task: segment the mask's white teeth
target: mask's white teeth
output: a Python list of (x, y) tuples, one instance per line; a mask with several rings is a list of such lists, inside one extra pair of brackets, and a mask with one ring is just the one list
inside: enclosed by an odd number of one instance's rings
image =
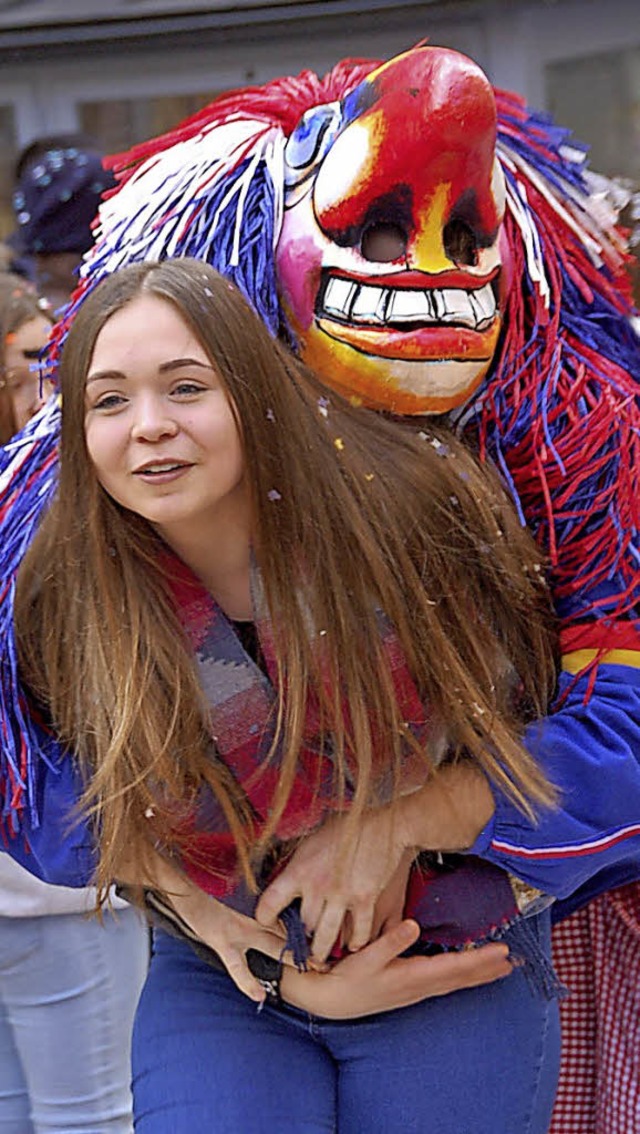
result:
[(429, 322), (434, 321), (434, 313), (429, 294), (423, 290), (404, 290), (399, 289), (391, 291), (391, 295), (387, 310), (387, 322), (406, 322), (410, 321)]
[(482, 315), (484, 319), (493, 318), (496, 312), (496, 299), (491, 284), (487, 283), (481, 290), (471, 293), (478, 303), (482, 311)]
[(330, 277), (326, 287), (323, 302), (324, 310), (329, 314), (335, 314), (343, 318), (348, 318), (350, 305), (357, 287), (356, 283), (337, 277)]
[(385, 311), (389, 294), (389, 289), (364, 285), (360, 285), (351, 306), (350, 317), (354, 321), (385, 323)]
[(380, 287), (331, 276), (327, 283), (322, 304), (324, 313), (331, 317), (356, 324), (398, 325), (407, 323), (460, 325), (475, 330), (484, 330), (494, 319), (497, 307), (492, 285), (488, 283), (478, 290), (468, 290), (460, 288), (430, 289), (413, 289)]
[(475, 329), (476, 319), (467, 292), (459, 289), (444, 289), (441, 293), (444, 309), (440, 318), (442, 322), (461, 324)]

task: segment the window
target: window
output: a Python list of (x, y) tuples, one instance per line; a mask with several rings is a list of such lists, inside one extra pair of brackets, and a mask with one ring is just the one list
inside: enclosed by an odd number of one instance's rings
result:
[(15, 229), (15, 223), (11, 200), (13, 189), (13, 173), (17, 152), (17, 147), (13, 106), (0, 104), (0, 239), (5, 238)]
[(212, 90), (206, 92), (126, 99), (113, 99), (79, 103), (78, 112), (81, 129), (99, 143), (105, 153), (118, 153), (134, 145), (170, 130), (185, 118), (197, 112), (221, 92)]
[(625, 180), (636, 198), (621, 215), (621, 223), (632, 230), (632, 247), (637, 261), (632, 273), (636, 305), (640, 306), (640, 218), (637, 214), (640, 199), (640, 46), (623, 50), (556, 62), (546, 68), (547, 104), (556, 121), (570, 127), (578, 140), (590, 145), (589, 164), (594, 171)]

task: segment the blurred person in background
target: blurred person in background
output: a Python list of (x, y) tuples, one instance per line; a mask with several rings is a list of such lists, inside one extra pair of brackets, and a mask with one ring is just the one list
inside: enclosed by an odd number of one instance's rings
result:
[(65, 304), (78, 282), (76, 274), (83, 255), (93, 244), (92, 226), (103, 192), (114, 185), (113, 175), (103, 167), (99, 147), (90, 139), (78, 133), (37, 138), (21, 152), (16, 165), (13, 204), (18, 227), (13, 248), (30, 273), (38, 293), (47, 299), (56, 313)]
[(0, 445), (5, 445), (15, 433), (21, 430), (42, 405), (51, 391), (50, 384), (40, 378), (38, 360), (48, 339), (52, 320), (46, 301), (39, 300), (33, 288), (22, 278), (10, 272), (3, 272), (0, 276)]
[[(134, 1013), (147, 968), (148, 934), (137, 911), (116, 899), (101, 921), (86, 916), (95, 906), (95, 892), (50, 885), (40, 881), (5, 854), (0, 854), (0, 1134), (28, 1134), (78, 1131), (124, 1133), (132, 1130), (130, 1084), (130, 1039)], [(39, 299), (33, 287), (19, 276), (7, 272), (0, 274), (0, 445), (5, 445), (42, 406), (52, 389), (41, 376), (38, 360), (48, 340), (52, 319), (47, 302)]]
[(13, 271), (13, 262), (14, 256), (12, 248), (4, 241), (0, 241), (0, 273), (4, 273)]

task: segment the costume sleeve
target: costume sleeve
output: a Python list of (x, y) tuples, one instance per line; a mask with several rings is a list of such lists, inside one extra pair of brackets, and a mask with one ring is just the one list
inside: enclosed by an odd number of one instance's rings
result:
[(57, 485), (56, 461), (60, 411), (55, 398), (0, 453), (0, 851), (6, 851), (33, 874), (50, 883), (80, 888), (90, 883), (96, 864), (95, 845), (89, 825), (78, 819), (74, 808), (82, 793), (81, 776), (73, 756), (64, 750), (44, 721), (32, 711), (29, 695), (21, 684), (13, 619), (16, 574)]
[(553, 896), (565, 898), (597, 876), (602, 880), (598, 890), (640, 877), (640, 668), (630, 665), (600, 663), (593, 683), (593, 671), (576, 676), (566, 672), (561, 675), (557, 712), (529, 728), (525, 743), (559, 791), (558, 807), (539, 813), (536, 826), (527, 820), (508, 799), (496, 791), (496, 811), (471, 850)]
[(77, 888), (91, 884), (97, 861), (95, 842), (88, 823), (75, 815), (75, 806), (82, 792), (81, 779), (72, 756), (61, 751), (56, 741), (42, 729), (40, 746), (31, 754), (35, 770), (33, 795), (17, 812), (4, 809), (0, 846), (31, 873), (48, 883)]

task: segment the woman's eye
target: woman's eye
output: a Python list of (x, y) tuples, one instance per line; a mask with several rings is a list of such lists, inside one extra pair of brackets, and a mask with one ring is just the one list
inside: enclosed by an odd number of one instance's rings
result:
[(312, 109), (305, 113), (287, 142), (285, 149), (285, 184), (287, 189), (291, 189), (307, 177), (309, 173), (328, 152), (342, 124), (341, 103), (336, 102)]
[(33, 377), (26, 367), (17, 366), (15, 367), (7, 368), (5, 372), (5, 384), (12, 392), (20, 389), (24, 386), (32, 381)]
[(201, 383), (185, 380), (177, 384), (173, 389), (172, 393), (181, 396), (192, 396), (197, 394), (203, 392), (204, 388)]
[(125, 399), (123, 395), (112, 393), (114, 394), (107, 394), (101, 397), (94, 403), (93, 408), (97, 410), (102, 410), (107, 411), (117, 409), (124, 403)]

